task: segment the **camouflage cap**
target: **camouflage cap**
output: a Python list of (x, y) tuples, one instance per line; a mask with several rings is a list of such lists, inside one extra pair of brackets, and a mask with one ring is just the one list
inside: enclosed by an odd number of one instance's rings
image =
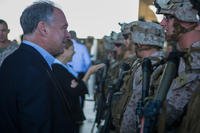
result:
[(131, 27), (134, 23), (135, 22), (132, 22), (128, 23), (119, 23), (119, 24), (121, 27), (121, 31), (123, 35), (128, 34), (132, 33), (131, 32)]
[(104, 48), (107, 50), (113, 50), (114, 49), (114, 45), (112, 40), (111, 37), (112, 36), (104, 36), (103, 39)]
[(131, 28), (131, 33), (132, 31), (131, 38), (134, 43), (137, 43), (141, 45), (148, 45), (157, 46), (163, 48), (164, 42), (164, 29), (158, 24), (151, 22), (135, 21)]
[(179, 20), (187, 22), (199, 22), (199, 19), (198, 12), (195, 8), (194, 10), (193, 7), (190, 1), (191, 0), (155, 0), (155, 2), (154, 3), (157, 9), (157, 14), (169, 14), (174, 16)]
[(111, 34), (111, 38), (113, 42), (113, 44), (120, 43), (120, 44), (124, 44), (124, 38), (121, 32), (117, 33), (116, 32), (112, 32)]

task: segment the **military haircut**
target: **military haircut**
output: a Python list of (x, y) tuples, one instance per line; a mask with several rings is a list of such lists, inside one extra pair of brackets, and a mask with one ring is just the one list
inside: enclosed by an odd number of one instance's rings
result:
[(0, 24), (3, 24), (8, 28), (7, 22), (2, 19), (0, 19)]

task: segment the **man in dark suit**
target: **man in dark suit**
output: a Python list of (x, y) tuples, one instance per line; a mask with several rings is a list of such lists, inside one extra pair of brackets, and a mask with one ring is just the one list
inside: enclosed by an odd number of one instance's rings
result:
[(64, 49), (64, 43), (66, 39), (71, 38), (67, 30), (68, 26), (68, 23), (62, 10), (54, 6), (53, 2), (36, 2), (24, 10), (20, 18), (20, 23), (23, 30), (23, 41), (19, 48), (12, 54), (5, 59), (0, 69), (0, 132), (3, 133), (73, 133), (77, 131), (71, 118), (71, 110), (67, 98), (63, 96), (63, 93), (57, 81), (52, 74), (51, 64), (55, 61), (53, 56), (62, 53)]

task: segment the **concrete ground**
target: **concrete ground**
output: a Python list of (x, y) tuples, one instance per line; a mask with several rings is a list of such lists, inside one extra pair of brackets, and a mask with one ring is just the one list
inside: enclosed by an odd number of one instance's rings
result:
[(96, 113), (94, 110), (94, 105), (95, 103), (92, 97), (86, 96), (86, 99), (84, 105), (84, 111), (86, 119), (80, 130), (80, 133), (97, 133), (97, 130), (96, 125), (94, 126), (95, 117)]
[(91, 75), (88, 81), (88, 89), (89, 95), (86, 95), (84, 105), (84, 112), (86, 119), (84, 122), (85, 123), (81, 126), (80, 133), (97, 133), (97, 129), (95, 124), (94, 126), (94, 124), (96, 113), (94, 110), (94, 103), (95, 105), (94, 98), (94, 91), (93, 93), (95, 86), (95, 74), (94, 74), (92, 75)]

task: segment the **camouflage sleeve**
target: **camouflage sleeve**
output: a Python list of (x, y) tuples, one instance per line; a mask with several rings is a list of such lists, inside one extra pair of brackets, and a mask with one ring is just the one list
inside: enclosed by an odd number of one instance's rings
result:
[(184, 116), (183, 121), (181, 124), (179, 133), (187, 133), (189, 131), (192, 133), (199, 133), (200, 129), (200, 112), (199, 114), (200, 106), (200, 90), (199, 90), (193, 95), (192, 96), (192, 97), (188, 105), (187, 109), (186, 116)]
[(5, 58), (16, 50), (16, 49), (20, 46), (16, 44), (12, 44), (8, 46), (4, 51), (0, 52), (0, 67), (2, 63)]
[(188, 82), (185, 84), (184, 85), (179, 82), (178, 83), (176, 79), (175, 81), (177, 82), (173, 82), (173, 83), (168, 93), (166, 101), (167, 111), (166, 120), (167, 120), (166, 122), (168, 126), (171, 126), (178, 122), (182, 121), (181, 120), (187, 105), (189, 102), (193, 93), (199, 89), (200, 84), (200, 80), (197, 76), (196, 79), (191, 80), (193, 81)]

